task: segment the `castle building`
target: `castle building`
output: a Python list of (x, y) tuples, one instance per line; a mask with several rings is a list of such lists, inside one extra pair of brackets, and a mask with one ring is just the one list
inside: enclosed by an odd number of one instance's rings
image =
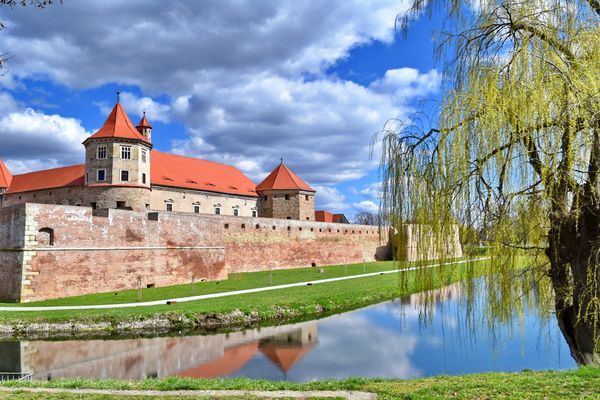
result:
[(135, 127), (118, 101), (102, 127), (83, 142), (85, 149), (85, 164), (12, 175), (0, 159), (0, 207), (24, 203), (60, 204), (91, 207), (95, 209), (121, 209), (165, 211), (255, 217), (265, 217), (314, 221), (314, 190), (288, 168), (282, 161), (264, 181), (257, 185), (235, 167), (210, 161), (176, 155), (154, 150), (152, 143), (152, 127), (145, 114)]

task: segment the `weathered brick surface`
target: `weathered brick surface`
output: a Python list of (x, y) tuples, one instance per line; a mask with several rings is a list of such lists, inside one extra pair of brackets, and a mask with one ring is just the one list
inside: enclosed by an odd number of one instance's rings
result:
[[(200, 218), (193, 215), (166, 213), (160, 214), (158, 220), (149, 220), (147, 213), (121, 210), (109, 210), (106, 217), (93, 216), (91, 208), (34, 204), (27, 204), (25, 252), (23, 251), (21, 301), (29, 301), (99, 292), (145, 287), (149, 285), (162, 286), (187, 283), (191, 281), (225, 279), (227, 271), (224, 261), (222, 225), (215, 222), (213, 217), (207, 216)], [(53, 230), (53, 245), (48, 245), (47, 230)]]
[(377, 227), (356, 225), (323, 223), (315, 222), (261, 218), (223, 217), (226, 260), (229, 272), (242, 272), (266, 270), (270, 268), (277, 269), (355, 263), (385, 258), (387, 254), (387, 243), (381, 242)]
[(59, 205), (27, 204), (1, 209), (0, 252), (0, 294), (5, 300), (28, 301), (144, 287), (148, 285), (163, 286), (188, 283), (192, 281), (225, 279), (228, 272), (252, 271), (361, 262), (384, 258), (388, 248), (386, 242), (381, 242), (377, 227), (262, 218), (217, 216), (168, 212), (152, 213), (121, 210), (98, 210), (95, 215), (91, 208)]
[(22, 248), (25, 243), (25, 229), (26, 225), (25, 210), (25, 205), (3, 209), (0, 213), (0, 301), (19, 301), (21, 293), (22, 267), (23, 265), (23, 253), (15, 250)]

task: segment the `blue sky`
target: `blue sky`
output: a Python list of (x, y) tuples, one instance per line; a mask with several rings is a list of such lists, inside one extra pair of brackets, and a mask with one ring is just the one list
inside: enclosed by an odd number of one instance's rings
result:
[(14, 55), (0, 81), (0, 156), (15, 173), (83, 162), (82, 139), (100, 127), (115, 101), (115, 91), (122, 91), (121, 101), (133, 122), (137, 123), (144, 109), (154, 127), (153, 140), (157, 149), (236, 165), (257, 183), (278, 164), (280, 158), (317, 190), (317, 207), (352, 215), (361, 210), (375, 211), (378, 200), (378, 147), (372, 160), (368, 155), (371, 136), (390, 118), (404, 118), (424, 99), (438, 99), (441, 75), (433, 62), (432, 28), (440, 26), (440, 17), (423, 18), (413, 24), (407, 38), (394, 31), (394, 16), (404, 10), (407, 2), (381, 0), (370, 2), (354, 1), (308, 2), (236, 1), (175, 2), (133, 0), (93, 2), (71, 0), (40, 10), (31, 7), (1, 8), (0, 18), (8, 27), (0, 33), (0, 51)]

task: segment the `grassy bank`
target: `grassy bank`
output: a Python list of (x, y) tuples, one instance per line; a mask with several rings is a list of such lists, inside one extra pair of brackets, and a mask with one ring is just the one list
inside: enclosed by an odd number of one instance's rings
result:
[[(353, 309), (386, 300), (457, 282), (468, 276), (481, 275), (486, 272), (486, 261), (479, 261), (422, 270), (382, 275), (309, 286), (305, 286), (182, 303), (133, 308), (31, 312), (0, 312), (0, 330), (6, 335), (32, 334), (37, 331), (60, 332), (96, 332), (119, 333), (130, 330), (145, 330), (156, 328), (171, 330), (245, 326), (259, 322), (288, 320), (329, 314)], [(345, 268), (341, 266), (327, 268), (325, 273), (319, 274), (313, 269), (277, 271), (273, 278), (273, 284), (324, 278), (364, 271), (361, 264)], [(265, 273), (255, 273), (240, 281), (235, 278), (219, 283), (227, 290), (236, 290), (246, 285), (261, 283), (265, 287)], [(96, 296), (101, 299), (104, 294), (61, 300), (70, 302), (89, 301)], [(379, 263), (369, 266), (371, 273), (375, 269), (391, 269), (391, 264)], [(216, 282), (206, 282), (201, 290), (215, 290)], [(176, 287), (168, 290), (183, 290)]]
[[(4, 383), (3, 386), (61, 388), (71, 389), (76, 388), (131, 390), (220, 390), (224, 389), (237, 390), (296, 390), (300, 391), (319, 390), (343, 390), (362, 391), (376, 393), (379, 399), (545, 399), (597, 399), (600, 394), (600, 369), (581, 368), (566, 371), (523, 372), (517, 373), (492, 373), (457, 376), (446, 376), (409, 380), (350, 379), (338, 381), (319, 381), (299, 384), (287, 382), (257, 381), (246, 379), (226, 379), (204, 380), (181, 378), (171, 378), (137, 381), (116, 381), (108, 380), (92, 381), (75, 379), (51, 381), (17, 382)], [(27, 399), (35, 397), (12, 397), (12, 399)], [(120, 397), (104, 397), (109, 400)]]

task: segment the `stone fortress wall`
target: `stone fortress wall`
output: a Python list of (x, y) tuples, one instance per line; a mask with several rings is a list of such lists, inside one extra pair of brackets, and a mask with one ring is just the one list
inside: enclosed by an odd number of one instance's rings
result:
[(387, 237), (381, 242), (377, 227), (262, 218), (223, 216), (188, 213), (118, 210), (93, 210), (88, 207), (27, 203), (0, 209), (0, 301), (26, 302), (91, 293), (190, 283), (194, 281), (226, 279), (229, 272), (249, 271), (363, 262), (385, 257), (387, 252)]

